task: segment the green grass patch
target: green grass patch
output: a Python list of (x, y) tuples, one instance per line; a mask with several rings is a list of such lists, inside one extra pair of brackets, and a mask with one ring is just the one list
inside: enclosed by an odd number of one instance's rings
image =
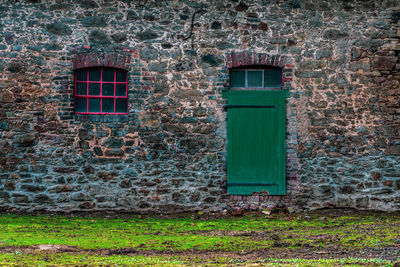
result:
[(389, 261), (378, 259), (370, 259), (348, 258), (343, 259), (268, 259), (257, 261), (264, 266), (323, 266), (389, 266), (393, 266), (393, 264)]
[(74, 255), (64, 253), (50, 254), (39, 253), (35, 254), (14, 253), (0, 253), (0, 264), (3, 266), (11, 265), (24, 266), (80, 266), (84, 265), (89, 266), (103, 266), (110, 265), (115, 266), (117, 265), (122, 266), (131, 265), (129, 266), (146, 265), (169, 265), (174, 266), (179, 265), (183, 265), (184, 261), (179, 260), (173, 257), (141, 256), (131, 256), (117, 255), (109, 256), (87, 255), (84, 254)]
[(0, 246), (23, 246), (47, 244), (75, 246), (81, 249), (105, 249), (134, 248), (138, 250), (183, 251), (191, 249), (202, 250), (247, 251), (266, 248), (290, 248), (294, 249), (304, 247), (318, 249), (340, 248), (347, 249), (360, 249), (400, 245), (400, 215), (375, 213), (357, 214), (350, 216), (312, 214), (283, 215), (275, 214), (267, 217), (261, 216), (248, 216), (237, 218), (217, 218), (211, 219), (199, 216), (185, 216), (171, 219), (146, 217), (122, 218), (113, 219), (52, 216), (34, 216), (0, 215)]
[(285, 266), (376, 266), (393, 266), (392, 262), (378, 259), (359, 259), (355, 258), (337, 259), (273, 259), (241, 260), (221, 257), (215, 259), (193, 258), (189, 258), (182, 256), (161, 257), (159, 256), (126, 256), (122, 255), (104, 256), (80, 254), (76, 255), (64, 253), (50, 254), (42, 253), (28, 254), (17, 252), (13, 253), (0, 253), (0, 262), (1, 266), (55, 266), (136, 266), (140, 265), (171, 266), (180, 266), (197, 264), (208, 265), (240, 265)]

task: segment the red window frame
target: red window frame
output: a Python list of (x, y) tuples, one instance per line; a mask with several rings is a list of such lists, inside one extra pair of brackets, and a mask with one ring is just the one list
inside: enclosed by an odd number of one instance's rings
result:
[[(103, 114), (124, 115), (128, 114), (129, 109), (128, 108), (128, 75), (127, 71), (121, 69), (106, 67), (88, 67), (90, 68), (76, 69), (74, 75), (74, 86), (75, 102), (77, 98), (82, 99), (86, 99), (86, 112), (81, 111), (77, 111), (77, 107), (76, 102), (75, 105), (75, 114)], [(114, 99), (114, 112), (103, 112), (103, 99)], [(89, 111), (89, 99), (100, 99), (100, 111), (98, 112)], [(126, 107), (126, 112), (116, 112), (117, 107), (116, 103), (118, 99), (126, 99), (127, 106)], [(114, 90), (114, 95), (110, 96), (103, 95), (103, 84), (113, 84)], [(100, 84), (100, 95), (89, 95), (89, 84)], [(114, 73), (114, 81), (103, 81), (103, 70), (112, 70)], [(100, 81), (91, 81), (89, 78), (89, 74), (91, 70), (100, 70)], [(125, 96), (116, 96), (117, 84), (125, 84)], [(77, 84), (80, 83), (86, 83), (86, 95), (78, 95)], [(77, 73), (85, 69), (87, 77), (85, 81), (77, 81)], [(117, 82), (117, 72), (125, 73), (126, 80), (123, 82)]]

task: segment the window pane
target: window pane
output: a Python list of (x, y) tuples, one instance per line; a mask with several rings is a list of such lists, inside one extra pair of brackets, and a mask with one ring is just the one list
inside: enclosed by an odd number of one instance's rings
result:
[(85, 82), (86, 83), (81, 83), (77, 82), (76, 85), (77, 89), (76, 87), (76, 94), (79, 95), (87, 95), (87, 83)]
[(93, 69), (89, 71), (89, 77), (90, 81), (100, 81), (101, 77), (101, 70), (99, 69)]
[(116, 81), (119, 82), (126, 82), (126, 73), (121, 71), (117, 71), (116, 77)]
[(127, 113), (127, 99), (117, 99), (116, 102), (116, 112), (119, 113)]
[(76, 75), (77, 81), (87, 81), (87, 70), (80, 70), (76, 72)]
[(100, 112), (100, 99), (94, 98), (96, 99), (89, 99), (89, 112)]
[(230, 86), (233, 87), (245, 87), (245, 71), (231, 71), (230, 74)]
[(103, 69), (103, 81), (113, 82), (114, 80), (114, 70), (107, 69)]
[(89, 95), (100, 95), (100, 83), (89, 83)]
[(107, 83), (103, 83), (103, 87), (102, 92), (103, 96), (114, 96), (114, 85), (113, 83), (109, 84)]
[(264, 77), (264, 87), (272, 87), (276, 88), (281, 86), (281, 71), (279, 70), (265, 70)]
[(126, 86), (128, 85), (124, 84), (116, 84), (116, 96), (126, 96)]
[(103, 99), (102, 102), (102, 112), (108, 112), (113, 113), (114, 111), (114, 99)]
[(75, 98), (75, 104), (76, 112), (87, 112), (87, 99), (85, 98)]
[(257, 71), (249, 70), (247, 73), (247, 87), (252, 88), (261, 88), (262, 86), (262, 72), (264, 71)]

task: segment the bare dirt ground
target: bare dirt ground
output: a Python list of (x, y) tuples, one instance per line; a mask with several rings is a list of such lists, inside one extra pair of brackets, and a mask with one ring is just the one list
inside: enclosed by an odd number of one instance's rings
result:
[(249, 261), (254, 262), (259, 259), (272, 258), (288, 259), (292, 258), (313, 259), (334, 259), (347, 258), (380, 259), (395, 262), (400, 259), (400, 247), (390, 247), (359, 250), (343, 250), (339, 249), (319, 250), (305, 249), (307, 248), (297, 249), (287, 249), (283, 248), (256, 250), (239, 252), (221, 251), (208, 251), (190, 250), (180, 251), (166, 250), (162, 251), (154, 250), (137, 250), (132, 248), (112, 249), (80, 249), (72, 246), (60, 245), (37, 245), (33, 246), (13, 247), (4, 247), (0, 248), (0, 253), (13, 253), (17, 252), (26, 253), (48, 253), (53, 254), (57, 253), (80, 254), (105, 256), (116, 255), (123, 255), (134, 256), (138, 255), (145, 256), (183, 256), (190, 259), (191, 258), (212, 260), (216, 260), (221, 257), (234, 259), (242, 261)]

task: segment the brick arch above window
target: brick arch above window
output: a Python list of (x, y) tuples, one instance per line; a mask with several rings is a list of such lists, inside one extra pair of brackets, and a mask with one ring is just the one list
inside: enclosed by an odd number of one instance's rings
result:
[(247, 69), (256, 68), (266, 69), (270, 68), (275, 69), (281, 69), (281, 77), (282, 89), (288, 89), (292, 86), (290, 84), (292, 80), (292, 64), (288, 63), (288, 57), (281, 55), (273, 55), (265, 53), (261, 53), (251, 52), (246, 51), (244, 52), (233, 52), (226, 54), (226, 66), (228, 70), (241, 69)]
[(271, 66), (285, 68), (286, 60), (287, 60), (286, 56), (280, 55), (271, 55), (263, 53), (247, 52), (232, 52), (226, 55), (226, 62), (228, 68), (233, 68), (245, 66), (258, 66), (256, 65)]
[(132, 57), (136, 58), (137, 54), (136, 50), (124, 48), (125, 49), (119, 49), (115, 51), (106, 52), (100, 51), (86, 51), (82, 49), (78, 49), (72, 53), (72, 61), (74, 70), (85, 68), (94, 67), (107, 67), (121, 69), (128, 71)]

